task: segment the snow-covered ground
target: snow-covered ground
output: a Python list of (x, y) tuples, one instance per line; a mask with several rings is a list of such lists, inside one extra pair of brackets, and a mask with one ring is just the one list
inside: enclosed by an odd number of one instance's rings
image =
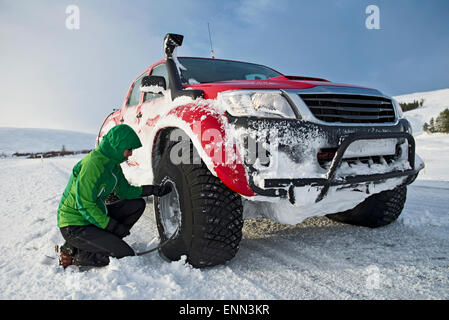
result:
[(419, 135), (423, 132), (422, 127), (425, 122), (429, 123), (429, 122), (432, 117), (435, 119), (439, 114), (441, 112), (447, 108), (449, 108), (449, 89), (443, 89), (439, 90), (424, 92), (419, 92), (405, 95), (397, 96), (393, 97), (401, 103), (409, 103), (415, 101), (420, 101), (424, 98), (424, 102), (423, 106), (405, 113), (406, 118), (410, 121), (414, 131), (414, 135)]
[[(48, 159), (0, 159), (0, 251), (0, 299), (449, 299), (449, 135), (431, 135), (421, 134), (416, 136), (417, 151), (427, 164), (415, 183), (408, 188), (408, 196), (404, 211), (398, 221), (386, 227), (375, 229), (350, 226), (333, 222), (324, 217), (308, 219), (295, 226), (277, 224), (265, 219), (253, 219), (245, 221), (243, 237), (237, 257), (225, 265), (207, 269), (194, 269), (183, 261), (168, 263), (156, 253), (145, 256), (112, 259), (109, 266), (84, 272), (60, 269), (55, 260), (45, 256), (54, 256), (53, 244), (62, 244), (63, 240), (56, 226), (56, 209), (74, 164), (79, 160), (80, 156)], [(147, 209), (126, 240), (137, 251), (144, 250), (152, 238), (157, 235), (152, 204), (148, 203)], [(426, 115), (420, 115), (418, 109), (413, 113), (423, 122), (438, 114), (445, 102), (449, 108), (449, 98), (441, 98), (431, 107), (425, 106)], [(418, 120), (415, 122), (415, 133), (420, 133)], [(415, 97), (431, 100), (430, 92), (427, 97), (419, 95)]]

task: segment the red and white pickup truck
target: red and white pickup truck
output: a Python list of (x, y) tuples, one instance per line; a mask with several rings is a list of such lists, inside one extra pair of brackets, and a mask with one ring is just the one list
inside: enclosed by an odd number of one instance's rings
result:
[(266, 217), (281, 223), (295, 224), (310, 216), (324, 216), (346, 223), (370, 227), (380, 227), (395, 221), (402, 211), (406, 198), (406, 185), (412, 183), (425, 164), (415, 153), (415, 145), (409, 122), (405, 119), (397, 102), (376, 90), (357, 86), (334, 83), (324, 79), (298, 76), (287, 76), (265, 66), (251, 63), (207, 58), (177, 57), (175, 49), (182, 44), (183, 35), (167, 34), (164, 41), (165, 58), (149, 67), (134, 80), (127, 93), (122, 108), (106, 118), (100, 131), (97, 142), (115, 125), (125, 123), (133, 127), (141, 139), (143, 147), (134, 151), (132, 158), (124, 166), (125, 175), (143, 178), (142, 183), (170, 184), (173, 190), (170, 194), (154, 201), (154, 209), (161, 241), (170, 239), (160, 252), (172, 261), (184, 255), (195, 268), (225, 263), (236, 255), (241, 240), (244, 217)]

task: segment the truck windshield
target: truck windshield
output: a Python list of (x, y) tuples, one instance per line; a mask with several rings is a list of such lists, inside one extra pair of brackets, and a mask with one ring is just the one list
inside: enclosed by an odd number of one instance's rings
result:
[(181, 69), (181, 79), (183, 83), (191, 84), (216, 82), (234, 80), (262, 80), (277, 77), (283, 75), (265, 66), (249, 63), (212, 59), (179, 57), (178, 59), (180, 63), (186, 70)]

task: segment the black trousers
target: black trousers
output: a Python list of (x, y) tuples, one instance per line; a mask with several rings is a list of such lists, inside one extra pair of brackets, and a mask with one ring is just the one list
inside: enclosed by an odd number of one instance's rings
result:
[[(62, 235), (66, 241), (65, 246), (73, 247), (84, 253), (88, 253), (119, 258), (135, 255), (134, 250), (124, 241), (121, 238), (110, 232), (92, 225), (85, 226), (69, 226), (60, 228)], [(107, 206), (108, 210), (108, 215), (130, 229), (139, 219), (145, 210), (146, 202), (141, 198), (130, 200), (120, 200)]]

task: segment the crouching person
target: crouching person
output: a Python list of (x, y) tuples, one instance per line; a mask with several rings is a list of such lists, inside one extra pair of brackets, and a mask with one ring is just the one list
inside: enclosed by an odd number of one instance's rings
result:
[[(130, 230), (144, 212), (146, 203), (142, 197), (153, 195), (160, 197), (166, 195), (171, 191), (169, 187), (147, 185), (138, 187), (130, 185), (124, 176), (120, 164), (132, 155), (132, 150), (142, 146), (139, 138), (132, 128), (127, 125), (122, 124), (114, 127), (105, 135), (99, 146), (75, 165), (70, 178), (59, 205), (57, 219), (61, 233), (66, 242), (59, 250), (59, 262), (64, 268), (71, 264), (82, 266), (104, 266), (109, 264), (109, 257), (119, 258), (135, 255), (134, 250), (122, 239), (130, 234)], [(108, 205), (105, 204), (105, 200), (113, 191), (120, 200)]]

